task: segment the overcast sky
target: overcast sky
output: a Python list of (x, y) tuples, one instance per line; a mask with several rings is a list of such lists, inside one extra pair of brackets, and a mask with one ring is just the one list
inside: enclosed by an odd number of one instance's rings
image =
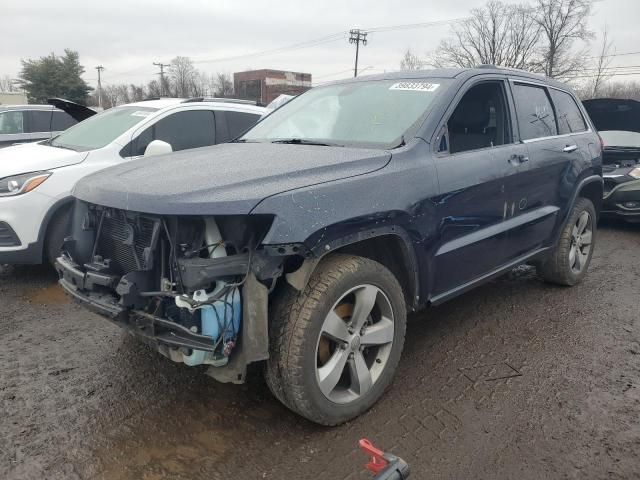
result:
[[(152, 79), (157, 69), (151, 62), (167, 63), (177, 55), (190, 56), (198, 68), (209, 73), (264, 68), (311, 72), (315, 83), (350, 76), (354, 57), (354, 48), (344, 36), (327, 37), (352, 28), (371, 28), (450, 20), (466, 16), (471, 8), (485, 4), (484, 0), (405, 0), (387, 1), (355, 0), (283, 1), (247, 0), (241, 1), (195, 0), (113, 0), (96, 2), (83, 0), (0, 0), (3, 40), (0, 44), (0, 74), (18, 75), (22, 58), (36, 58), (51, 52), (62, 53), (65, 47), (77, 50), (87, 71), (84, 78), (95, 86), (97, 75), (93, 67), (102, 63), (104, 83), (145, 83)], [(428, 27), (398, 29), (370, 34), (368, 46), (361, 48), (360, 69), (372, 73), (398, 69), (401, 56), (408, 46), (421, 55), (433, 49), (448, 32), (448, 24)], [(599, 35), (606, 24), (617, 53), (640, 51), (638, 24), (640, 17), (640, 0), (600, 0), (596, 5), (590, 26)], [(234, 59), (230, 58), (317, 40), (326, 39), (309, 47)], [(640, 65), (640, 54), (615, 57), (614, 65)], [(640, 78), (622, 76), (617, 79)]]

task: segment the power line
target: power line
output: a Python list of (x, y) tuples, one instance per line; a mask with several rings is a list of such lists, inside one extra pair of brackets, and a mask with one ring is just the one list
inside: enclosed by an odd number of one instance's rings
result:
[(327, 43), (333, 42), (344, 39), (348, 32), (343, 31), (324, 37), (300, 43), (290, 45), (273, 49), (244, 54), (233, 56), (199, 60), (194, 60), (193, 64), (208, 63), (213, 63), (236, 60), (274, 54), (294, 50), (308, 48)]
[[(193, 61), (194, 64), (209, 63), (214, 63), (251, 58), (280, 53), (295, 50), (314, 47), (322, 44), (334, 42), (344, 39), (351, 32), (345, 30), (322, 37), (306, 41), (272, 49), (226, 57), (222, 57), (198, 60)], [(373, 27), (374, 28), (361, 29), (361, 31), (371, 33), (382, 33), (391, 31), (430, 27), (456, 23), (469, 17), (463, 17), (454, 19), (400, 25)]]
[[(640, 55), (640, 51), (637, 51), (633, 52), (629, 52), (619, 53), (604, 55), (602, 56), (603, 58), (607, 58), (623, 56)], [(600, 58), (601, 56), (601, 55), (595, 55), (597, 56), (593, 56), (585, 57), (588, 59)]]
[[(632, 72), (613, 73), (609, 74), (605, 73), (605, 74), (600, 75), (602, 77), (610, 77), (625, 76), (629, 76), (640, 75), (640, 70)], [(577, 78), (596, 78), (596, 77), (600, 76), (596, 74), (590, 74), (588, 75), (583, 75), (573, 76), (571, 77), (572, 79)]]
[(435, 26), (448, 25), (453, 23), (457, 23), (468, 19), (470, 17), (461, 17), (453, 19), (417, 23), (397, 25), (391, 26), (385, 26), (366, 28), (365, 31), (372, 33), (393, 31), (402, 30), (414, 29), (419, 28), (426, 28)]

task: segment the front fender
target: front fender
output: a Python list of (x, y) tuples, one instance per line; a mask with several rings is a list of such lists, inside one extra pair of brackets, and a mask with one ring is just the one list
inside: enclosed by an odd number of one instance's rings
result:
[[(415, 308), (419, 303), (420, 282), (419, 269), (419, 262), (414, 245), (414, 240), (407, 230), (401, 225), (383, 220), (372, 223), (370, 219), (366, 222), (362, 219), (359, 221), (353, 220), (344, 224), (332, 225), (315, 234), (304, 242), (306, 257), (302, 264), (297, 270), (286, 275), (287, 282), (296, 289), (303, 290), (317, 266), (326, 255), (336, 252), (346, 252), (371, 257), (396, 258), (400, 268), (406, 277), (404, 282), (399, 278), (407, 289), (406, 296), (409, 304)], [(378, 246), (380, 239), (385, 247), (391, 246), (397, 246), (396, 251), (371, 251), (372, 247)], [(391, 214), (392, 219), (399, 218)]]

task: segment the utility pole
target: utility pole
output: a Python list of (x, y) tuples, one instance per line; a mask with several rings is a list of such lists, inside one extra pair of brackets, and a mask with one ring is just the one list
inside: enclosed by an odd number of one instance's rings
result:
[(101, 65), (95, 67), (98, 73), (98, 107), (102, 109), (102, 94), (101, 77), (101, 73), (104, 69), (105, 68)]
[(156, 63), (155, 61), (152, 65), (157, 66), (160, 68), (160, 72), (158, 73), (160, 77), (160, 95), (163, 96), (164, 94), (164, 84), (165, 86), (164, 77), (164, 68), (170, 66), (170, 64), (164, 64), (160, 62)]
[(361, 42), (364, 47), (367, 43), (367, 32), (362, 31), (359, 29), (351, 29), (350, 34), (349, 43), (353, 44), (354, 42), (356, 45), (355, 68), (354, 69), (354, 77), (357, 77), (358, 73), (358, 66), (359, 46)]

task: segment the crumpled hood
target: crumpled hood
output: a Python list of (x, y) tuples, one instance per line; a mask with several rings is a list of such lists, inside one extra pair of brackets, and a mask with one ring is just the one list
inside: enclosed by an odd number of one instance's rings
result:
[(77, 198), (92, 203), (122, 209), (163, 215), (218, 214), (247, 214), (264, 198), (290, 190), (372, 172), (385, 166), (391, 157), (389, 152), (382, 150), (265, 143), (232, 143), (145, 158), (118, 165), (88, 176), (78, 182), (73, 192)]
[(43, 170), (49, 170), (79, 163), (83, 161), (87, 156), (89, 152), (76, 152), (72, 150), (52, 147), (38, 143), (27, 143), (0, 149), (0, 178), (25, 173)]

